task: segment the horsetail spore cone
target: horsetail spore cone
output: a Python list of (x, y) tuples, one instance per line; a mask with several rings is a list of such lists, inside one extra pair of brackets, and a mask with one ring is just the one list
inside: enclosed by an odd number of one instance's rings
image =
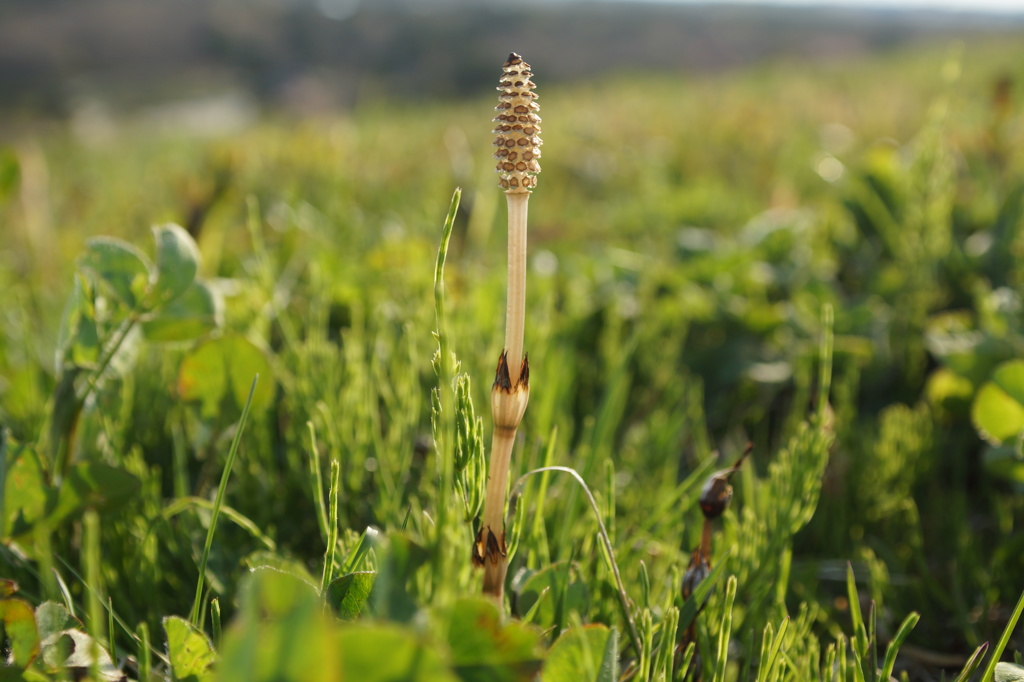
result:
[(493, 131), (497, 136), (493, 144), (498, 148), (494, 155), (498, 162), (496, 169), (500, 176), (499, 185), (509, 193), (525, 193), (536, 186), (536, 174), (540, 172), (541, 121), (538, 110), (530, 66), (517, 53), (511, 53), (503, 66), (503, 77), (499, 84), (499, 103), (495, 109), (499, 113), (493, 120), (496, 125)]
[(484, 591), (501, 599), (507, 566), (507, 551), (504, 523), (509, 467), (516, 431), (525, 412), (529, 396), (529, 363), (524, 351), (527, 205), (531, 190), (536, 186), (536, 174), (540, 172), (540, 119), (530, 67), (518, 54), (512, 53), (504, 64), (494, 130), (499, 184), (505, 191), (508, 207), (508, 279), (505, 344), (499, 359), (492, 391), (492, 411), (494, 426), (482, 525), (473, 544), (472, 557), (474, 565), (484, 568)]

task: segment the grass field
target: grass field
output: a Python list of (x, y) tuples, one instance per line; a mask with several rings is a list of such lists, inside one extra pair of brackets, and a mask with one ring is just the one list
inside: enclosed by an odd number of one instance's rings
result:
[[(490, 160), (492, 95), (457, 103), (376, 103), (332, 119), (274, 120), (214, 140), (128, 123), (111, 139), (83, 139), (62, 128), (38, 131), (0, 149), (0, 492), (0, 597), (6, 661), (0, 679), (363, 680), (587, 680), (888, 680), (991, 679), (997, 660), (1021, 662), (1024, 573), (1024, 307), (1024, 107), (1024, 41), (1017, 37), (811, 65), (781, 62), (712, 76), (599, 75), (587, 83), (550, 87), (535, 73), (544, 125), (543, 171), (530, 201), (525, 347), (530, 359), (530, 398), (512, 456), (508, 583), (501, 604), (483, 596), (470, 556), (485, 492), (492, 372), (502, 348), (505, 305), (505, 205)], [(750, 442), (753, 451), (732, 476), (735, 497), (705, 535), (699, 498), (709, 475), (734, 465)], [(688, 570), (694, 548), (711, 541), (703, 581)]]

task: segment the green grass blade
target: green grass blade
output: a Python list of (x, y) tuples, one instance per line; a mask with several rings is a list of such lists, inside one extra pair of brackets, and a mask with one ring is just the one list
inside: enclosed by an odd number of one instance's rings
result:
[[(770, 648), (768, 652), (767, 659), (761, 661), (757, 678), (759, 680), (772, 680), (777, 678), (776, 672), (780, 661), (780, 655), (787, 631), (791, 620), (787, 617), (785, 617), (779, 627), (778, 632), (770, 643)], [(771, 636), (769, 624), (766, 628), (766, 639)], [(767, 640), (764, 644), (768, 645)]]
[(143, 621), (137, 628), (138, 654), (138, 676), (139, 682), (149, 682), (151, 678), (151, 667), (150, 638), (148, 625)]
[(108, 647), (111, 659), (116, 663), (117, 659), (117, 655), (115, 643), (115, 629), (114, 612), (112, 603), (112, 599), (108, 594), (107, 599), (107, 617)]
[(1007, 645), (1014, 629), (1024, 609), (1024, 592), (1022, 592), (1013, 612), (999, 640), (993, 650), (990, 658), (982, 676), (981, 682), (991, 682), (994, 677), (995, 667)]
[(5, 507), (5, 494), (7, 474), (7, 445), (8, 431), (6, 427), (0, 427), (0, 538), (6, 537), (5, 528), (6, 514), (4, 513)]
[[(226, 520), (230, 521), (240, 528), (246, 531), (253, 538), (259, 541), (268, 551), (277, 552), (276, 544), (271, 537), (265, 534), (254, 521), (242, 514), (232, 507), (222, 504), (219, 509), (219, 514), (224, 516)], [(175, 500), (169, 504), (162, 510), (160, 517), (165, 520), (169, 519), (192, 508), (214, 509), (215, 503), (203, 498), (191, 496), (187, 496)], [(150, 524), (144, 539), (147, 539), (154, 529), (154, 525)]]
[(989, 647), (989, 643), (985, 642), (976, 649), (968, 660), (960, 673), (953, 682), (967, 682), (980, 666), (985, 654)]
[(770, 647), (775, 640), (774, 631), (771, 622), (766, 623), (762, 634), (761, 649), (758, 661), (758, 667), (755, 679), (761, 682), (767, 679), (768, 661), (770, 654)]
[(517, 480), (511, 489), (510, 498), (519, 494), (526, 479), (535, 474), (541, 474), (547, 471), (557, 471), (569, 474), (581, 487), (589, 502), (599, 527), (599, 535), (605, 548), (607, 558), (615, 580), (623, 617), (629, 629), (632, 643), (638, 655), (642, 650), (642, 642), (637, 630), (629, 599), (626, 593), (615, 557), (614, 549), (611, 544), (599, 507), (588, 485), (577, 471), (569, 467), (553, 466), (535, 469), (526, 473)]
[[(877, 613), (874, 602), (872, 600), (869, 610), (869, 626), (868, 635), (870, 663), (869, 673), (873, 674), (878, 670), (877, 629)], [(887, 681), (887, 676), (879, 679)]]
[(680, 664), (678, 670), (685, 674), (689, 669), (696, 652), (696, 642), (690, 642), (683, 654), (680, 660)]
[(920, 619), (920, 614), (913, 612), (904, 619), (887, 648), (882, 669), (881, 674), (879, 679), (884, 682), (888, 680), (892, 673), (893, 668), (896, 661), (898, 650)]
[(341, 570), (342, 575), (349, 574), (359, 569), (360, 563), (377, 542), (379, 537), (379, 531), (371, 527), (367, 527), (360, 537), (359, 543), (347, 559)]
[(325, 545), (329, 540), (328, 519), (327, 505), (324, 498), (323, 482), (319, 460), (315, 428), (311, 421), (306, 422), (310, 443), (310, 464), (312, 483), (314, 488), (313, 495), (317, 510), (317, 522)]
[(724, 611), (718, 638), (714, 675), (711, 682), (725, 682), (726, 665), (728, 661), (728, 647), (731, 633), (732, 617), (732, 609), (735, 599), (737, 587), (737, 578), (731, 575), (727, 581)]
[(211, 614), (211, 623), (214, 646), (219, 648), (222, 640), (222, 632), (221, 613), (219, 599), (216, 598), (212, 599), (210, 604)]
[(199, 628), (199, 619), (202, 600), (206, 568), (219, 514), (223, 501), (230, 474), (238, 449), (252, 403), (255, 390), (259, 378), (257, 374), (254, 378), (235, 433), (222, 474), (215, 499), (200, 565), (195, 596), (189, 619), (192, 624)]
[(869, 642), (866, 628), (860, 606), (852, 564), (847, 564), (847, 594), (852, 624), (852, 631), (851, 644), (853, 649), (859, 657), (859, 661), (864, 661), (867, 657)]
[(337, 545), (338, 529), (338, 505), (340, 482), (340, 462), (334, 458), (331, 463), (330, 511), (328, 522), (328, 537), (323, 568), (320, 594), (326, 597), (328, 587), (333, 577), (333, 570)]
[(654, 665), (654, 679), (670, 680), (672, 671), (673, 655), (678, 629), (679, 609), (671, 606), (665, 613), (662, 622), (662, 628), (659, 646)]
[(85, 512), (83, 519), (83, 538), (86, 582), (88, 586), (87, 604), (88, 622), (88, 631), (91, 638), (91, 645), (92, 649), (89, 653), (91, 672), (93, 679), (99, 679), (99, 644), (102, 630), (101, 571), (100, 534), (100, 522), (98, 513), (91, 509)]
[(451, 553), (445, 551), (445, 546), (449, 541), (449, 519), (458, 518), (451, 511), (451, 501), (455, 485), (455, 444), (456, 434), (455, 411), (455, 389), (453, 382), (457, 368), (451, 351), (445, 312), (445, 292), (444, 271), (449, 244), (461, 197), (461, 188), (456, 188), (453, 193), (442, 231), (435, 267), (433, 284), (436, 326), (437, 353), (434, 358), (434, 370), (437, 376), (436, 401), (432, 418), (432, 431), (435, 444), (435, 455), (439, 477), (436, 513), (435, 553), (439, 560), (433, 562), (433, 584), (436, 589), (447, 583)]

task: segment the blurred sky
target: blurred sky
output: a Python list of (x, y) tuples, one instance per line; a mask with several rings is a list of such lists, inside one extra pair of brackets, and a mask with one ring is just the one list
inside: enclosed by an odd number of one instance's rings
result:
[(744, 4), (759, 5), (856, 7), (871, 8), (932, 9), (962, 11), (979, 11), (1024, 14), (1024, 0), (640, 0), (638, 1), (665, 4)]

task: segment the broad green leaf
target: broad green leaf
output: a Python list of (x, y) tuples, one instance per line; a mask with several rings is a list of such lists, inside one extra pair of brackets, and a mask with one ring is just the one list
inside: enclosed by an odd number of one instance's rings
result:
[(152, 228), (156, 245), (156, 255), (157, 275), (147, 298), (147, 307), (154, 308), (167, 304), (183, 294), (195, 280), (199, 261), (199, 251), (195, 242), (185, 229), (175, 224), (166, 224)]
[(348, 574), (333, 580), (328, 587), (326, 598), (328, 603), (336, 612), (339, 617), (348, 620), (353, 620), (358, 617), (369, 599), (376, 575), (374, 571), (363, 571)]
[(144, 336), (151, 341), (180, 341), (196, 339), (218, 327), (220, 323), (222, 306), (218, 294), (205, 283), (197, 280), (192, 282), (186, 290), (167, 304), (158, 308), (153, 315), (144, 321), (141, 326)]
[(317, 587), (295, 575), (270, 567), (264, 566), (252, 570), (247, 578), (244, 586), (245, 598), (258, 603), (260, 612), (270, 618), (280, 618), (293, 612), (297, 607), (309, 604), (319, 607), (320, 603)]
[(619, 677), (618, 652), (618, 631), (612, 627), (611, 634), (606, 644), (598, 676), (598, 682), (617, 682)]
[(65, 667), (69, 657), (75, 652), (75, 638), (71, 633), (76, 629), (81, 632), (82, 625), (76, 618), (72, 617), (65, 607), (58, 603), (50, 601), (42, 604), (35, 610), (35, 620), (41, 642), (41, 659), (44, 664), (51, 669)]
[(86, 249), (80, 259), (80, 267), (96, 276), (115, 296), (132, 309), (139, 309), (151, 277), (151, 267), (145, 255), (131, 244), (111, 237), (96, 237), (87, 241)]
[(175, 615), (162, 619), (167, 639), (167, 653), (174, 679), (181, 682), (200, 682), (211, 678), (211, 669), (217, 658), (212, 644), (205, 634), (186, 620)]
[(16, 537), (31, 531), (37, 521), (45, 516), (48, 508), (57, 494), (47, 483), (40, 459), (34, 449), (25, 444), (9, 448), (3, 503), (3, 538)]
[(273, 400), (274, 388), (269, 364), (263, 352), (241, 336), (226, 335), (202, 343), (183, 359), (178, 372), (178, 392), (184, 400), (201, 402), (201, 415), (209, 420), (219, 414), (225, 401), (239, 411), (245, 403), (253, 380), (257, 374), (261, 377), (253, 396), (252, 411), (265, 410)]
[(74, 618), (63, 605), (52, 601), (47, 601), (37, 607), (35, 611), (35, 619), (40, 638), (45, 639), (56, 634), (60, 634), (69, 629), (82, 627), (81, 622)]
[(448, 642), (452, 653), (452, 662), (456, 673), (463, 682), (527, 682), (533, 679), (541, 666), (541, 657), (538, 650), (539, 632), (520, 622), (511, 621), (503, 625), (501, 615), (495, 603), (489, 599), (477, 597), (458, 600), (451, 611), (449, 618)]
[(262, 379), (258, 382), (253, 398), (252, 410), (261, 411), (269, 407), (273, 399), (274, 387), (270, 366), (264, 352), (241, 336), (225, 336), (223, 342), (230, 387), (235, 403), (240, 409), (247, 400), (254, 379), (258, 374)]
[(226, 396), (228, 384), (228, 377), (225, 365), (225, 360), (220, 343), (220, 338), (206, 342), (191, 351), (182, 361), (179, 368), (177, 386), (179, 395), (186, 401), (199, 401), (201, 405), (201, 412), (204, 417), (211, 418), (218, 413), (220, 403)]
[(55, 525), (68, 518), (76, 516), (88, 507), (104, 509), (115, 509), (137, 496), (141, 486), (139, 479), (127, 471), (99, 462), (84, 462), (75, 465), (68, 470), (57, 494), (56, 506), (50, 514), (49, 522)]
[[(317, 579), (313, 577), (304, 563), (297, 559), (286, 557), (269, 550), (257, 550), (248, 556), (244, 561), (250, 571), (257, 571), (263, 569), (270, 569), (289, 574), (307, 584), (316, 585)], [(262, 531), (250, 520), (234, 511), (241, 519), (245, 519), (250, 525), (243, 526), (253, 533), (255, 537), (263, 538)], [(235, 511), (226, 505), (221, 507), (221, 513), (230, 518), (228, 510)]]
[(996, 369), (992, 376), (991, 381), (998, 386), (1019, 404), (1024, 404), (1024, 360), (1014, 360), (1002, 364)]
[(972, 420), (981, 437), (996, 445), (1000, 445), (1006, 440), (1015, 436), (1024, 430), (1024, 405), (998, 383), (991, 381), (982, 386), (974, 400), (971, 412)]
[(570, 629), (563, 633), (550, 649), (544, 667), (543, 682), (613, 682), (616, 678), (617, 634), (604, 625), (589, 625)]
[(996, 664), (994, 674), (996, 682), (1024, 682), (1024, 668), (1008, 662), (1001, 662)]
[(970, 380), (945, 367), (941, 367), (931, 374), (925, 388), (925, 394), (930, 405), (940, 414), (953, 418), (959, 416), (966, 417), (969, 413), (971, 400), (974, 395), (974, 386)]
[(339, 661), (335, 643), (334, 622), (326, 617), (316, 588), (293, 575), (269, 568), (260, 568), (247, 575), (241, 587), (239, 615), (226, 631), (216, 679), (222, 682), (341, 682), (345, 679), (339, 676)]
[(433, 646), (412, 632), (397, 625), (381, 625), (372, 626), (353, 625), (340, 629), (336, 638), (336, 652), (341, 664), (341, 679), (363, 682), (455, 682), (459, 679), (444, 665)]
[(25, 601), (15, 598), (0, 599), (0, 615), (8, 642), (7, 646), (9, 658), (15, 666), (23, 669), (30, 665), (39, 653), (39, 636), (32, 607)]

